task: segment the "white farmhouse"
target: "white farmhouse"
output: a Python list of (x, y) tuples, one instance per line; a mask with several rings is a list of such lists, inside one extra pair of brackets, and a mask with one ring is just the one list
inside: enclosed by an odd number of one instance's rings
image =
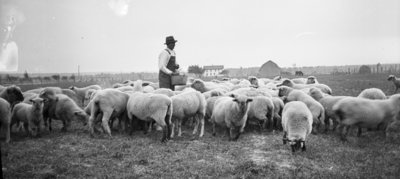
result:
[(205, 66), (203, 67), (204, 71), (204, 75), (205, 77), (214, 76), (218, 76), (220, 73), (221, 72), (223, 71), (224, 67), (223, 65), (212, 65), (210, 66)]

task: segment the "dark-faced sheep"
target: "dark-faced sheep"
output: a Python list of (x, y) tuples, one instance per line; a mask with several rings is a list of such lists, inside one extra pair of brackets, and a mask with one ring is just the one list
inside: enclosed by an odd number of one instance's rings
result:
[(397, 77), (393, 75), (389, 75), (388, 79), (386, 80), (391, 81), (392, 81), (395, 87), (394, 94), (395, 94), (400, 87), (400, 78), (397, 78)]
[(5, 142), (8, 143), (10, 140), (10, 132), (11, 114), (11, 106), (9, 103), (9, 102), (2, 98), (0, 98), (0, 123), (1, 131), (4, 131), (6, 138)]

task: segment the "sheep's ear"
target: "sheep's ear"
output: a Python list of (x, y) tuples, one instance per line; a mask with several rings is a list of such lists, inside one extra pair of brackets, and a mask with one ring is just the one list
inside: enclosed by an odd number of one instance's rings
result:
[(231, 101), (238, 102), (238, 100), (239, 99), (235, 98)]
[(68, 89), (73, 90), (74, 90), (74, 86), (72, 86)]
[(230, 94), (229, 97), (235, 98), (235, 94)]
[(80, 111), (76, 111), (75, 110), (74, 115), (77, 116), (81, 115)]
[(55, 100), (57, 103), (59, 101), (59, 97), (56, 97)]
[(254, 99), (250, 98), (246, 100), (247, 103), (250, 102), (254, 101), (252, 100)]
[(30, 102), (34, 103), (33, 99), (29, 99)]

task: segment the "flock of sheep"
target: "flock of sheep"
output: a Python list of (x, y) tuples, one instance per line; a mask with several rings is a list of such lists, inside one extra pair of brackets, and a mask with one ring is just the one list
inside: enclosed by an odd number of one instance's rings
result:
[[(259, 125), (261, 129), (278, 130), (283, 130), (283, 144), (289, 143), (293, 152), (300, 149), (306, 151), (305, 143), (307, 136), (311, 133), (315, 133), (339, 130), (341, 139), (345, 140), (350, 128), (354, 126), (358, 128), (358, 137), (362, 132), (362, 127), (371, 130), (383, 130), (387, 136), (400, 132), (400, 93), (388, 97), (378, 88), (365, 89), (358, 97), (344, 96), (334, 96), (330, 87), (317, 81), (316, 77), (288, 79), (279, 76), (273, 79), (261, 78), (251, 76), (246, 79), (229, 79), (206, 81), (198, 79), (189, 79), (187, 85), (176, 86), (174, 91), (163, 88), (159, 88), (157, 83), (139, 80), (114, 84), (112, 88), (103, 89), (98, 85), (93, 85), (82, 88), (72, 86), (68, 89), (62, 89), (58, 87), (49, 87), (34, 89), (22, 92), (18, 86), (13, 85), (5, 87), (0, 85), (0, 122), (2, 129), (6, 134), (6, 142), (10, 141), (10, 129), (19, 131), (22, 127), (30, 135), (35, 136), (40, 134), (41, 124), (43, 120), (45, 128), (51, 131), (51, 119), (61, 120), (63, 124), (62, 131), (67, 131), (71, 126), (71, 121), (81, 121), (83, 125), (87, 125), (92, 137), (101, 132), (111, 136), (111, 128), (114, 122), (118, 120), (118, 128), (131, 134), (138, 126), (147, 133), (151, 131), (154, 126), (162, 129), (163, 133), (161, 141), (166, 142), (175, 136), (176, 126), (178, 137), (182, 135), (182, 123), (189, 120), (194, 122), (193, 136), (198, 133), (199, 138), (204, 135), (205, 119), (211, 123), (213, 136), (217, 133), (216, 127), (220, 126), (227, 129), (229, 140), (237, 140), (244, 131), (245, 125), (254, 124)], [(397, 91), (400, 86), (400, 80), (391, 74), (388, 79), (394, 83)]]

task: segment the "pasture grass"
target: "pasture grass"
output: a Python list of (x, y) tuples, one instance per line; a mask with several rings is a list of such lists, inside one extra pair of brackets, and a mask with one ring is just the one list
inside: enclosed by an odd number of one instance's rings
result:
[[(367, 131), (360, 137), (356, 137), (355, 131), (349, 135), (347, 142), (342, 142), (336, 134), (332, 132), (326, 134), (310, 135), (306, 142), (307, 152), (292, 153), (289, 145), (282, 145), (282, 132), (259, 131), (257, 127), (248, 126), (245, 133), (241, 135), (238, 141), (230, 142), (222, 129), (215, 137), (211, 135), (211, 127), (207, 122), (204, 138), (199, 138), (192, 135), (192, 126), (183, 126), (183, 137), (177, 137), (166, 143), (160, 143), (162, 132), (154, 131), (146, 135), (139, 131), (134, 132), (131, 136), (122, 132), (114, 131), (112, 138), (101, 135), (91, 138), (87, 129), (80, 123), (74, 121), (68, 132), (61, 132), (61, 122), (53, 120), (53, 131), (42, 130), (42, 136), (33, 138), (26, 136), (24, 132), (12, 132), (11, 137), (12, 142), (8, 144), (2, 143), (1, 149), (4, 177), (9, 178), (398, 178), (400, 174), (400, 143), (387, 140), (381, 131)], [(391, 82), (386, 81), (386, 75), (369, 77), (345, 76), (327, 76), (316, 76), (321, 83), (328, 84), (333, 90), (335, 95), (347, 95), (356, 96), (362, 89), (370, 86), (380, 88), (385, 92), (393, 90)]]

